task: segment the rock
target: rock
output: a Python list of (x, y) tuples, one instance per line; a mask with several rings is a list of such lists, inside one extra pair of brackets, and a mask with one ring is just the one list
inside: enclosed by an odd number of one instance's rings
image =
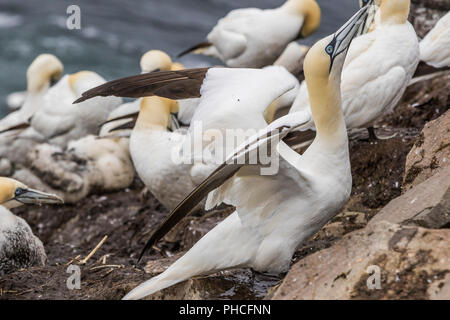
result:
[(414, 27), (419, 37), (422, 38), (432, 29), (438, 20), (450, 10), (450, 1), (446, 0), (411, 0), (411, 7), (410, 20)]
[(437, 119), (426, 124), (408, 155), (406, 160), (405, 171), (403, 182), (403, 192), (424, 181), (435, 173), (441, 168), (448, 166), (450, 162), (450, 110)]
[(405, 224), (413, 224), (429, 228), (441, 228), (450, 226), (450, 166), (448, 166), (430, 178), (409, 190), (401, 196), (393, 200), (380, 211), (368, 224), (375, 223), (384, 220), (394, 223)]
[(343, 212), (334, 218), (319, 231), (315, 237), (325, 239), (329, 237), (340, 237), (352, 231), (365, 227), (367, 223), (367, 219), (365, 213), (355, 212)]
[[(271, 299), (426, 299), (450, 299), (448, 277), (450, 270), (450, 230), (446, 229), (438, 230), (407, 226), (402, 226), (384, 221), (375, 223), (369, 224), (365, 229), (359, 230), (346, 235), (333, 246), (315, 253), (301, 260), (292, 267), (280, 286), (273, 295)], [(380, 289), (369, 289), (368, 283), (373, 284), (372, 280), (376, 275), (373, 270), (380, 270)]]
[[(155, 293), (145, 299), (150, 300), (199, 300), (222, 299), (246, 299), (251, 300), (263, 298), (267, 293), (269, 289), (281, 280), (277, 277), (273, 277), (261, 274), (254, 274), (250, 269), (237, 269), (219, 272), (208, 276), (196, 277), (180, 283)], [(165, 267), (157, 262), (158, 266), (152, 266), (148, 269), (154, 277), (155, 271), (161, 271), (169, 266), (170, 263)]]

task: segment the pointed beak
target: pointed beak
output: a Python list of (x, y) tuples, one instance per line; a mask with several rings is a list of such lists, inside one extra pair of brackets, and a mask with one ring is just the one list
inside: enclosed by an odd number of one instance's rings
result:
[(336, 48), (333, 55), (333, 59), (348, 49), (351, 43), (354, 38), (363, 34), (367, 32), (375, 16), (376, 6), (372, 5), (374, 0), (370, 0), (368, 4), (363, 7), (351, 18), (334, 34), (335, 48)]
[(64, 202), (62, 199), (57, 196), (53, 194), (50, 194), (35, 190), (31, 189), (28, 189), (23, 191), (20, 195), (15, 196), (15, 200), (20, 202), (24, 204), (39, 204), (37, 205), (46, 204), (63, 204)]

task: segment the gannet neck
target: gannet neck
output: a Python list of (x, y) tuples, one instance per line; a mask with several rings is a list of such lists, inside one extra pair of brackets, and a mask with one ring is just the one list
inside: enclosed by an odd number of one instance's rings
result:
[(152, 129), (166, 131), (169, 125), (170, 121), (170, 114), (178, 112), (178, 103), (175, 101), (170, 99), (154, 96), (152, 97), (146, 97), (142, 99), (140, 109), (139, 115), (137, 119), (135, 128), (136, 130), (147, 129), (151, 128)]
[(330, 58), (324, 50), (331, 38), (325, 38), (314, 45), (310, 50), (305, 59), (304, 65), (304, 69), (310, 101), (312, 115), (317, 129), (317, 139), (325, 142), (329, 142), (334, 145), (338, 145), (337, 141), (341, 141), (347, 138), (345, 123), (341, 107), (340, 77), (343, 63), (340, 61), (334, 64), (330, 71)]
[(336, 78), (325, 79), (317, 78), (307, 80), (307, 86), (310, 98), (312, 115), (316, 126), (318, 139), (334, 143), (339, 140), (340, 141), (347, 137), (345, 123), (341, 106), (340, 79)]
[(288, 0), (281, 8), (285, 10), (290, 13), (301, 17), (304, 19), (303, 24), (301, 30), (301, 36), (306, 37), (316, 31), (320, 24), (321, 14), (320, 8), (315, 0)]
[(379, 18), (381, 24), (403, 24), (407, 21), (410, 10), (410, 0), (381, 0)]
[(147, 73), (157, 71), (170, 71), (172, 67), (172, 61), (168, 54), (160, 50), (150, 50), (143, 55), (140, 61), (140, 64), (142, 73)]
[(32, 94), (38, 94), (43, 91), (49, 88), (52, 82), (57, 80), (61, 77), (63, 70), (63, 65), (58, 58), (53, 55), (49, 54), (41, 54), (33, 61), (27, 70), (27, 93)]

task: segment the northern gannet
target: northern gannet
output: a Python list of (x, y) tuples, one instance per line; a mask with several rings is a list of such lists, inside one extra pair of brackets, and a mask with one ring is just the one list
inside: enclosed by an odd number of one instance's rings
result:
[[(376, 0), (375, 3), (379, 6), (374, 23), (374, 30), (356, 39), (352, 43), (349, 50), (342, 74), (342, 82), (341, 86), (343, 110), (346, 123), (348, 129), (361, 128), (368, 128), (371, 140), (376, 138), (373, 128), (374, 122), (382, 116), (392, 112), (404, 93), (417, 67), (419, 60), (419, 46), (415, 30), (407, 20), (410, 9), (410, 0)], [(289, 112), (310, 112), (307, 83), (303, 82), (298, 96)], [(363, 0), (364, 5), (368, 2)], [(314, 128), (312, 122), (310, 127)]]
[(233, 10), (226, 16), (220, 20), (207, 37), (207, 41), (187, 50), (180, 54), (180, 56), (190, 52), (199, 53), (216, 57), (220, 59), (230, 67), (259, 68), (273, 64), (290, 42), (302, 37), (307, 37), (319, 27), (321, 15), (321, 10), (315, 0), (287, 0), (280, 8), (263, 10), (255, 8), (250, 8)]
[(9, 209), (17, 207), (26, 204), (54, 204), (63, 202), (57, 196), (30, 189), (26, 186), (18, 181), (10, 178), (0, 177), (0, 276), (9, 273), (13, 272), (21, 268), (26, 268), (35, 265), (44, 265), (47, 259), (42, 242), (35, 236), (27, 223), (21, 218), (14, 215)]
[(420, 43), (420, 56), (421, 60), (432, 66), (436, 68), (450, 67), (450, 12), (449, 12), (441, 18), (437, 23), (433, 29), (426, 35)]
[(63, 70), (63, 65), (59, 59), (53, 55), (49, 54), (41, 54), (31, 63), (27, 70), (27, 89), (26, 96), (21, 109), (9, 114), (0, 120), (0, 131), (22, 123), (29, 120), (33, 115), (43, 104), (43, 98), (52, 84), (61, 77)]
[[(63, 66), (60, 60), (51, 54), (40, 54), (31, 64), (27, 71), (27, 91), (21, 91), (10, 93), (6, 98), (6, 104), (10, 110), (17, 110), (22, 107), (26, 100), (28, 92), (36, 94), (38, 91), (43, 93), (51, 86), (58, 81), (63, 71)], [(30, 82), (40, 82), (43, 84), (36, 86), (31, 86)], [(39, 80), (32, 80), (34, 79), (41, 79)]]
[(60, 77), (63, 71), (63, 65), (58, 58), (50, 54), (41, 54), (31, 63), (27, 71), (27, 91), (25, 99), (21, 108), (9, 114), (0, 121), (0, 132), (7, 131), (12, 131), (0, 135), (0, 157), (16, 163), (23, 163), (27, 153), (34, 143), (34, 141), (27, 139), (18, 139), (17, 134), (18, 130), (22, 130), (29, 126), (28, 121), (32, 118), (36, 111), (43, 107), (45, 100), (45, 96), (51, 87)]
[[(141, 299), (155, 292), (198, 275), (204, 275), (231, 268), (250, 267), (258, 271), (276, 273), (287, 271), (296, 248), (318, 230), (342, 208), (349, 198), (352, 184), (349, 157), (347, 132), (341, 106), (340, 80), (347, 49), (354, 37), (366, 30), (364, 22), (368, 17), (368, 5), (362, 9), (334, 34), (319, 41), (310, 50), (305, 59), (304, 69), (311, 100), (311, 110), (317, 129), (317, 135), (313, 143), (302, 156), (293, 151), (286, 143), (278, 141), (294, 129), (308, 122), (309, 118), (305, 113), (293, 113), (274, 121), (264, 131), (250, 139), (239, 148), (172, 212), (166, 221), (153, 235), (148, 245), (159, 239), (203, 198), (210, 192), (207, 202), (207, 208), (212, 208), (222, 203), (233, 205), (236, 210), (201, 239), (182, 257), (161, 274), (140, 285), (124, 297), (124, 299)], [(240, 164), (239, 159), (244, 159), (271, 143), (278, 143), (272, 159), (279, 157), (280, 165), (277, 175), (261, 175), (259, 166)]]

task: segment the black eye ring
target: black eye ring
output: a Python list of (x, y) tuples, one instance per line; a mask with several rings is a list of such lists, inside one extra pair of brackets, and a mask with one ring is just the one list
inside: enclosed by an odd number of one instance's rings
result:
[(333, 53), (334, 49), (333, 45), (329, 44), (331, 45), (328, 45), (325, 49), (326, 53), (330, 55)]
[(15, 197), (19, 196), (25, 192), (25, 190), (21, 188), (17, 188), (15, 191)]

